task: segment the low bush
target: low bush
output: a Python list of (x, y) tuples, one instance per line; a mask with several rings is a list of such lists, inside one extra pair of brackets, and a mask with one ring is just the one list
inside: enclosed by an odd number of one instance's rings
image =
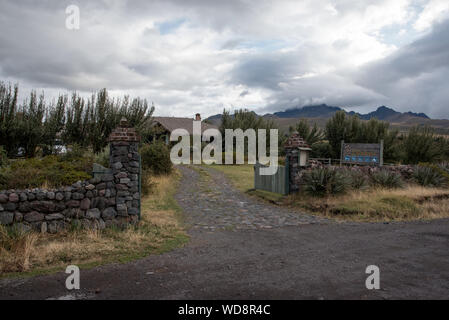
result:
[(327, 142), (317, 142), (312, 145), (311, 157), (314, 158), (332, 158), (332, 149), (331, 145)]
[(413, 175), (413, 180), (417, 183), (422, 186), (429, 187), (446, 187), (448, 183), (448, 179), (445, 176), (443, 171), (437, 167), (432, 167), (419, 165), (415, 167)]
[(344, 193), (350, 187), (351, 181), (348, 175), (343, 171), (325, 167), (326, 168), (316, 168), (309, 171), (304, 174), (303, 179), (303, 185), (304, 191), (314, 196), (321, 196), (339, 194)]
[(92, 159), (88, 157), (74, 158), (70, 161), (67, 158), (58, 156), (49, 156), (42, 158), (35, 158), (13, 161), (10, 165), (0, 169), (0, 189), (24, 189), (44, 186), (49, 187), (57, 187), (69, 185), (75, 182), (85, 180), (92, 177), (89, 173), (92, 169)]
[(103, 151), (95, 155), (94, 162), (101, 165), (106, 168), (109, 168), (110, 162), (109, 164), (110, 153), (110, 149), (109, 144)]
[(376, 187), (389, 188), (387, 189), (403, 188), (405, 184), (404, 183), (400, 174), (386, 170), (380, 170), (382, 171), (378, 171), (371, 174), (371, 184)]
[(172, 172), (173, 166), (170, 157), (170, 151), (168, 147), (162, 142), (158, 142), (153, 143), (149, 144), (145, 144), (140, 150), (141, 158), (142, 162), (142, 166), (144, 170), (150, 170), (153, 174), (157, 175), (164, 174), (168, 174)]
[(0, 167), (4, 166), (8, 164), (8, 160), (6, 151), (1, 145), (0, 148)]

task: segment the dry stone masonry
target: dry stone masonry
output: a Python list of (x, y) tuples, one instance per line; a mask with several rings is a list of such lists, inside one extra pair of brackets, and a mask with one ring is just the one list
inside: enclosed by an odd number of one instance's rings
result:
[(289, 170), (289, 193), (295, 193), (299, 191), (301, 183), (301, 178), (300, 174), (301, 170), (299, 163), (300, 148), (310, 148), (310, 147), (299, 134), (298, 132), (294, 132), (288, 139), (285, 145), (286, 157), (288, 162)]
[(16, 190), (0, 191), (0, 225), (13, 226), (24, 231), (35, 230), (41, 232), (55, 233), (73, 227), (100, 229), (112, 226), (120, 226), (137, 223), (140, 216), (140, 195), (139, 190), (140, 168), (140, 157), (138, 153), (138, 144), (140, 139), (134, 128), (129, 128), (127, 121), (122, 119), (120, 126), (113, 131), (109, 139), (110, 145), (110, 169), (101, 174), (97, 174), (90, 180), (76, 183), (71, 186), (53, 190), (34, 189), (28, 190)]

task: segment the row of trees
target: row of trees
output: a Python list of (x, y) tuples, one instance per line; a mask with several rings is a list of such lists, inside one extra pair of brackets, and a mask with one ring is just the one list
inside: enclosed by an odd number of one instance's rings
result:
[(362, 121), (356, 116), (349, 116), (343, 111), (339, 111), (327, 122), (324, 130), (319, 129), (316, 124), (312, 127), (308, 124), (307, 120), (301, 120), (295, 127), (290, 129), (298, 131), (313, 148), (313, 156), (339, 159), (341, 151), (341, 140), (350, 143), (377, 143), (381, 140), (384, 140), (384, 161), (387, 163), (400, 163), (415, 164), (421, 162), (434, 162), (449, 159), (449, 140), (445, 137), (436, 135), (431, 127), (421, 127), (417, 126), (413, 127), (406, 133), (401, 133), (396, 129), (391, 129), (389, 123), (375, 119), (367, 121)]
[[(435, 162), (449, 159), (449, 140), (445, 137), (436, 135), (431, 127), (413, 127), (406, 133), (401, 133), (397, 130), (390, 127), (389, 123), (375, 119), (367, 121), (360, 120), (357, 116), (349, 116), (343, 111), (339, 111), (332, 118), (328, 120), (324, 129), (319, 128), (316, 124), (310, 125), (306, 119), (302, 119), (294, 126), (290, 127), (289, 133), (296, 131), (312, 146), (312, 157), (339, 159), (341, 150), (341, 141), (352, 143), (377, 143), (384, 139), (384, 162), (389, 163), (400, 163), (415, 164), (421, 162)], [(274, 121), (257, 116), (254, 112), (246, 110), (238, 110), (232, 115), (225, 110), (222, 117), (221, 130), (223, 135), (225, 129), (276, 129), (277, 127)], [(283, 147), (288, 135), (280, 133), (279, 138), (280, 154), (284, 154)]]
[[(235, 129), (240, 129), (244, 131), (251, 129), (257, 130), (262, 129), (267, 130), (267, 136), (266, 134), (267, 143), (266, 150), (268, 151), (270, 147), (271, 143), (271, 139), (270, 132), (271, 129), (278, 129), (277, 125), (271, 120), (260, 117), (255, 113), (245, 109), (235, 110), (233, 116), (229, 111), (225, 110), (223, 111), (221, 124), (219, 129), (223, 137), (225, 136), (225, 130), (228, 129), (237, 130)], [(287, 138), (285, 135), (279, 135), (278, 146), (280, 146), (284, 144)], [(256, 150), (258, 153), (258, 135), (256, 135)], [(225, 143), (223, 139), (223, 152), (225, 149)], [(245, 147), (245, 155), (248, 151)]]
[[(0, 145), (9, 157), (15, 157), (20, 151), (27, 157), (33, 157), (39, 149), (44, 156), (53, 153), (57, 144), (91, 147), (95, 153), (101, 152), (107, 145), (107, 139), (122, 117), (126, 117), (132, 126), (136, 127), (145, 142), (152, 134), (152, 118), (154, 106), (150, 107), (147, 101), (139, 98), (131, 99), (127, 96), (123, 98), (110, 98), (106, 88), (86, 99), (73, 92), (70, 98), (66, 95), (61, 95), (54, 101), (47, 103), (43, 94), (38, 95), (34, 90), (23, 104), (18, 103), (18, 86), (0, 82)], [(388, 163), (405, 163), (434, 162), (449, 159), (449, 142), (447, 138), (435, 134), (431, 127), (415, 127), (402, 134), (397, 130), (390, 128), (388, 123), (374, 119), (363, 121), (356, 116), (349, 116), (341, 110), (329, 119), (324, 129), (320, 129), (315, 123), (312, 127), (304, 118), (295, 127), (291, 127), (289, 131), (297, 131), (313, 148), (313, 157), (340, 158), (341, 140), (352, 143), (376, 143), (384, 139), (384, 160)], [(236, 110), (232, 116), (226, 109), (222, 117), (221, 130), (224, 135), (224, 129), (277, 129), (274, 121), (260, 117), (247, 110)], [(279, 134), (280, 154), (283, 154), (283, 145), (287, 138), (287, 134)]]
[(14, 86), (0, 82), (0, 143), (11, 158), (21, 152), (27, 157), (33, 157), (39, 149), (45, 155), (53, 153), (57, 144), (71, 145), (76, 144), (83, 147), (91, 147), (96, 154), (100, 152), (107, 146), (107, 139), (112, 130), (117, 126), (121, 118), (125, 116), (132, 126), (136, 127), (140, 134), (145, 138), (150, 135), (152, 117), (154, 110), (154, 106), (150, 107), (147, 101), (139, 98), (131, 99), (127, 96), (123, 98), (110, 98), (106, 88), (86, 99), (73, 92), (71, 99), (66, 95), (60, 95), (56, 100), (49, 103), (45, 101), (44, 93), (38, 96), (35, 91), (31, 92), (29, 99), (22, 104), (18, 104), (18, 85)]

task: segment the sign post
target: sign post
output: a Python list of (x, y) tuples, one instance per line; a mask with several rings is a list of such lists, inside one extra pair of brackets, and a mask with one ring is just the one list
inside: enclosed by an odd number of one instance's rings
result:
[(366, 165), (375, 166), (383, 166), (383, 147), (384, 143), (382, 139), (379, 144), (348, 143), (342, 141), (341, 150), (341, 156), (340, 163), (343, 164)]

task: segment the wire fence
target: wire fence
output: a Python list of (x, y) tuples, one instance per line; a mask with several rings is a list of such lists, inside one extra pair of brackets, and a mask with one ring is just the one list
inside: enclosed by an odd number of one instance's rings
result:
[[(338, 166), (342, 165), (347, 166), (352, 166), (357, 164), (344, 164), (346, 163), (341, 164), (341, 160), (340, 159), (324, 158), (309, 158), (309, 161), (315, 161), (320, 163), (324, 165), (334, 166), (338, 165)], [(396, 166), (399, 164), (389, 163), (384, 163), (383, 166)]]

